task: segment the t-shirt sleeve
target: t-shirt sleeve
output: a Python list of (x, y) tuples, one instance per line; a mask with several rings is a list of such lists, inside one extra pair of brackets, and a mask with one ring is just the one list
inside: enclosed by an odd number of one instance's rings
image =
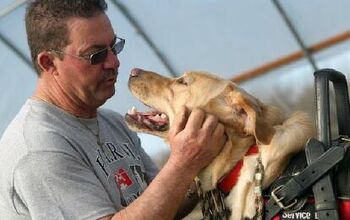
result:
[(106, 192), (98, 179), (92, 170), (80, 160), (78, 160), (72, 155), (60, 152), (34, 152), (25, 157), (15, 169), (14, 178), (14, 184), (15, 192), (30, 211), (32, 219), (95, 219), (115, 213), (116, 211)]

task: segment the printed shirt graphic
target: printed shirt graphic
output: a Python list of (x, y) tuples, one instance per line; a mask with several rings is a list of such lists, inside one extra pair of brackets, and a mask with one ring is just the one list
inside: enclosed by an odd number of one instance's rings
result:
[(132, 173), (133, 174), (129, 174), (125, 169), (121, 168), (117, 169), (117, 171), (114, 176), (116, 184), (117, 184), (117, 190), (119, 191), (120, 195), (120, 202), (124, 207), (128, 205), (133, 201), (139, 196), (141, 195), (142, 191), (146, 188), (147, 184), (144, 179), (144, 177), (143, 179), (144, 173), (141, 172), (141, 167), (139, 166), (130, 166), (127, 170), (131, 169)]
[(137, 182), (140, 186), (140, 187), (144, 189), (145, 188), (147, 187), (147, 184), (145, 180), (145, 175), (142, 171), (141, 167), (139, 166), (132, 166), (130, 167), (135, 177)]
[(124, 190), (133, 183), (128, 174), (124, 169), (120, 168), (115, 175), (115, 179), (118, 187), (122, 190)]
[(145, 179), (145, 169), (143, 166), (140, 155), (139, 155), (130, 147), (128, 143), (120, 143), (116, 144), (111, 142), (106, 142), (100, 149), (96, 150), (97, 156), (95, 161), (99, 168), (100, 172), (104, 174), (104, 178), (108, 178), (107, 179), (110, 185), (115, 185), (114, 189), (117, 193), (117, 197), (120, 199), (118, 203), (125, 207), (135, 200), (136, 198), (140, 196), (147, 186), (147, 183)]

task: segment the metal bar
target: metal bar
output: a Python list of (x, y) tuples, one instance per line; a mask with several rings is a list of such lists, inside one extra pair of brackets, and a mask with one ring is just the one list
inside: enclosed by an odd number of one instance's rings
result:
[(314, 71), (318, 70), (318, 69), (314, 60), (312, 56), (307, 48), (304, 43), (299, 34), (292, 23), (288, 16), (281, 5), (278, 0), (272, 0), (277, 9), (286, 23), (288, 27), (292, 33), (294, 37), (297, 41), (303, 52), (305, 56), (310, 63), (314, 70)]
[[(282, 66), (298, 60), (302, 58), (304, 56), (302, 51), (297, 51), (292, 53), (272, 61), (268, 62), (267, 63), (255, 68), (241, 73), (230, 79), (236, 83), (240, 83), (251, 79), (265, 74), (268, 72), (278, 68)], [(312, 53), (320, 52), (321, 51), (335, 45), (346, 41), (350, 39), (350, 31), (348, 30), (344, 32), (317, 43), (309, 47), (308, 50)]]
[(25, 56), (24, 53), (23, 54), (19, 48), (18, 48), (8, 40), (5, 36), (0, 33), (0, 41), (3, 43), (11, 50), (23, 61), (34, 71), (36, 71), (35, 70), (30, 59)]
[(18, 0), (14, 1), (9, 4), (1, 9), (0, 10), (0, 19), (6, 15), (10, 13), (14, 10), (16, 9), (27, 1), (28, 0)]
[(144, 30), (141, 26), (131, 14), (129, 11), (123, 4), (116, 0), (111, 0), (111, 1), (123, 14), (133, 26), (145, 41), (148, 45), (154, 52), (156, 55), (166, 68), (173, 77), (177, 77), (176, 72), (174, 68), (165, 56), (157, 47)]

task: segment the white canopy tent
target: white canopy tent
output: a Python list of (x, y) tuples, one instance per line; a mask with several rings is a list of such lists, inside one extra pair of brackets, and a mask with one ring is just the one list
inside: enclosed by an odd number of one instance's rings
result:
[[(145, 1), (131, 0), (107, 0), (109, 6), (108, 14), (118, 35), (126, 39), (126, 48), (120, 56), (121, 63), (116, 94), (103, 107), (110, 108), (123, 114), (133, 106), (144, 110), (144, 106), (131, 95), (127, 88), (128, 75), (132, 67), (138, 67), (155, 71), (168, 76), (179, 76), (184, 70), (202, 70), (216, 74), (229, 79), (246, 79), (240, 85), (249, 92), (265, 101), (274, 103), (289, 111), (297, 108), (311, 112), (314, 106), (313, 93), (313, 71), (317, 68), (334, 68), (344, 73), (350, 73), (350, 23), (350, 0), (258, 0), (221, 0), (217, 1), (211, 0), (149, 0)], [(36, 75), (30, 63), (30, 57), (25, 35), (24, 18), (26, 0), (0, 0), (0, 64), (1, 68), (0, 81), (0, 135), (27, 98), (31, 96), (35, 86)], [(167, 152), (163, 142), (157, 138), (146, 135), (141, 135), (142, 142), (148, 152), (155, 158), (164, 158), (158, 155)], [(300, 60), (295, 54), (304, 54)], [(311, 49), (318, 52), (313, 54)], [(251, 77), (264, 73), (257, 77)]]

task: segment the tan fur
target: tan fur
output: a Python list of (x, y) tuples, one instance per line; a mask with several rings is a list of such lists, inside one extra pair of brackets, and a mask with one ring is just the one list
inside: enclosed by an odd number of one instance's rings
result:
[[(243, 165), (239, 179), (236, 185), (231, 191), (225, 202), (232, 212), (231, 220), (242, 219), (246, 217), (251, 218), (255, 216), (254, 202), (253, 181), (256, 159), (257, 155), (249, 156), (244, 156), (250, 146), (256, 142), (260, 149), (265, 172), (263, 183), (264, 188), (279, 176), (288, 163), (290, 157), (297, 152), (303, 150), (305, 144), (309, 138), (313, 136), (313, 127), (309, 117), (304, 113), (298, 111), (286, 119), (278, 108), (264, 104), (246, 92), (230, 81), (221, 79), (209, 74), (200, 72), (187, 72), (182, 77), (175, 79), (166, 78), (155, 73), (146, 71), (140, 71), (137, 77), (130, 77), (129, 88), (136, 97), (146, 104), (168, 115), (171, 124), (175, 114), (183, 104), (190, 108), (200, 107), (209, 113), (216, 115), (224, 126), (228, 139), (223, 149), (217, 157), (205, 168), (198, 175), (201, 181), (203, 190), (207, 191), (215, 188), (219, 180), (229, 172), (238, 161), (244, 158)], [(130, 127), (134, 130), (154, 134), (167, 140), (167, 132), (157, 132), (147, 131), (136, 126), (131, 122), (127, 120)]]

